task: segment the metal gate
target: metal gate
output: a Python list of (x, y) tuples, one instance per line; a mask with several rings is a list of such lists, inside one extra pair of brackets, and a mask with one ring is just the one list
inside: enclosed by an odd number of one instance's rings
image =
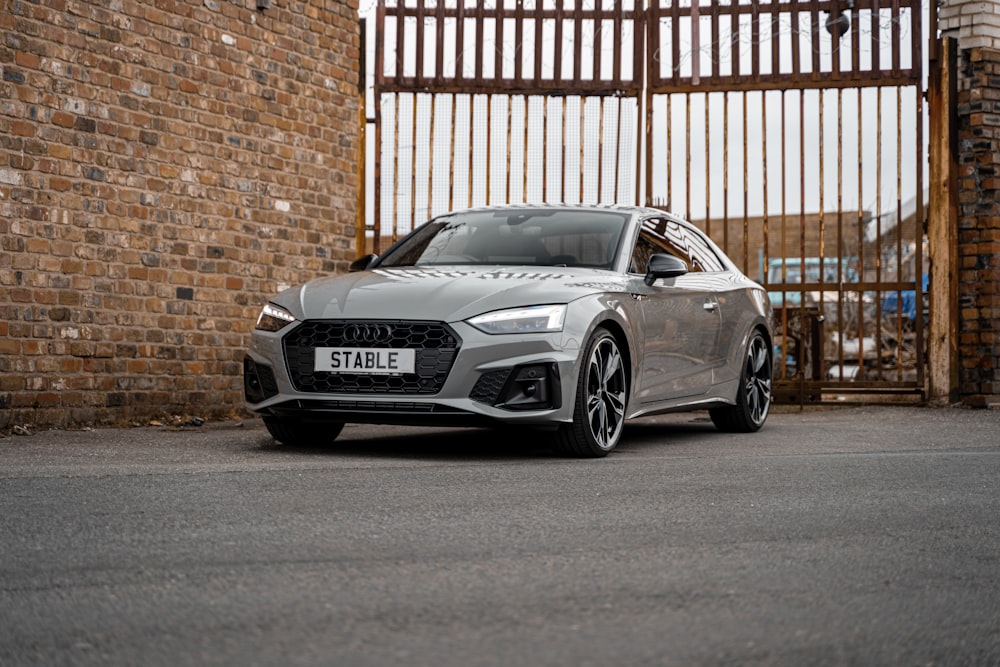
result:
[(366, 241), (375, 253), (428, 217), (454, 208), (511, 202), (640, 203), (664, 207), (701, 225), (748, 275), (767, 287), (775, 307), (776, 399), (830, 401), (849, 393), (922, 394), (924, 386), (926, 153), (924, 97), (925, 45), (933, 30), (935, 3), (898, 0), (828, 0), (792, 1), (648, 0), (646, 6), (625, 0), (501, 0), (487, 4), (463, 0), (381, 0), (375, 19), (374, 210)]

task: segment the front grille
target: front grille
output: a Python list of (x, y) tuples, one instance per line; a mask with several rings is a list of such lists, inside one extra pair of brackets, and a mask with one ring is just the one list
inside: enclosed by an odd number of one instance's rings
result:
[[(357, 326), (348, 331), (352, 325), (370, 325), (376, 322), (350, 320), (305, 321), (283, 338), (283, 347), (292, 385), (299, 391), (321, 393), (414, 394), (435, 394), (442, 388), (456, 357), (461, 341), (457, 334), (446, 324), (439, 322), (379, 320), (377, 325), (387, 325), (391, 331), (386, 335), (380, 333), (378, 342), (346, 342), (345, 334), (353, 332), (356, 338)], [(314, 367), (316, 347), (415, 349), (415, 372), (396, 375), (316, 372)]]

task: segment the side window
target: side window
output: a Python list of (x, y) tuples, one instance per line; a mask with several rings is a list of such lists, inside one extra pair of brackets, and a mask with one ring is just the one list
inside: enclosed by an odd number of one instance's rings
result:
[(637, 239), (631, 258), (629, 269), (629, 273), (645, 274), (649, 259), (652, 255), (659, 252), (663, 252), (663, 249), (653, 242), (647, 235), (643, 229)]
[(689, 254), (691, 271), (717, 272), (724, 270), (724, 266), (716, 254), (700, 235), (688, 229), (681, 228), (684, 246)]
[(654, 253), (664, 253), (672, 255), (684, 261), (690, 273), (724, 271), (725, 266), (711, 246), (699, 232), (685, 224), (666, 218), (654, 218), (643, 222), (633, 254), (629, 271), (643, 274), (650, 255)]
[(645, 273), (649, 258), (655, 253), (670, 254), (682, 260), (688, 267), (688, 271), (698, 271), (706, 269), (696, 267), (689, 252), (685, 246), (683, 231), (677, 223), (666, 219), (651, 219), (643, 222), (633, 251), (629, 270), (633, 273)]

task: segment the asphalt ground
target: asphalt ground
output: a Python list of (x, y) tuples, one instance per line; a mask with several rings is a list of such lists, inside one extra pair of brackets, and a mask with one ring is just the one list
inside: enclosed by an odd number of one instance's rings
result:
[(0, 438), (0, 665), (1000, 665), (1000, 411), (947, 408), (855, 407), (775, 412), (757, 435), (719, 434), (703, 414), (668, 415), (630, 423), (621, 447), (605, 460), (571, 460), (554, 457), (541, 439), (513, 432), (348, 426), (334, 445), (294, 449), (276, 444), (256, 420), (195, 425), (64, 431)]

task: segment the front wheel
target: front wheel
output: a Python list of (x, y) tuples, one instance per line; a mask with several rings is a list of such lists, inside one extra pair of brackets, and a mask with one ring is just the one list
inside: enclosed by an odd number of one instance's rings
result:
[(725, 406), (709, 410), (711, 419), (718, 429), (725, 432), (755, 432), (762, 427), (769, 411), (772, 386), (772, 369), (771, 352), (764, 335), (755, 329), (748, 344), (735, 405)]
[(623, 428), (628, 392), (628, 378), (624, 365), (624, 360), (615, 338), (606, 329), (598, 328), (590, 339), (583, 356), (584, 364), (580, 370), (572, 423), (560, 424), (557, 440), (557, 448), (560, 453), (570, 456), (595, 458), (606, 456), (618, 444)]
[(321, 423), (302, 422), (294, 419), (273, 417), (264, 417), (263, 421), (268, 431), (274, 439), (288, 446), (323, 446), (331, 443), (337, 438), (344, 426), (343, 422)]

